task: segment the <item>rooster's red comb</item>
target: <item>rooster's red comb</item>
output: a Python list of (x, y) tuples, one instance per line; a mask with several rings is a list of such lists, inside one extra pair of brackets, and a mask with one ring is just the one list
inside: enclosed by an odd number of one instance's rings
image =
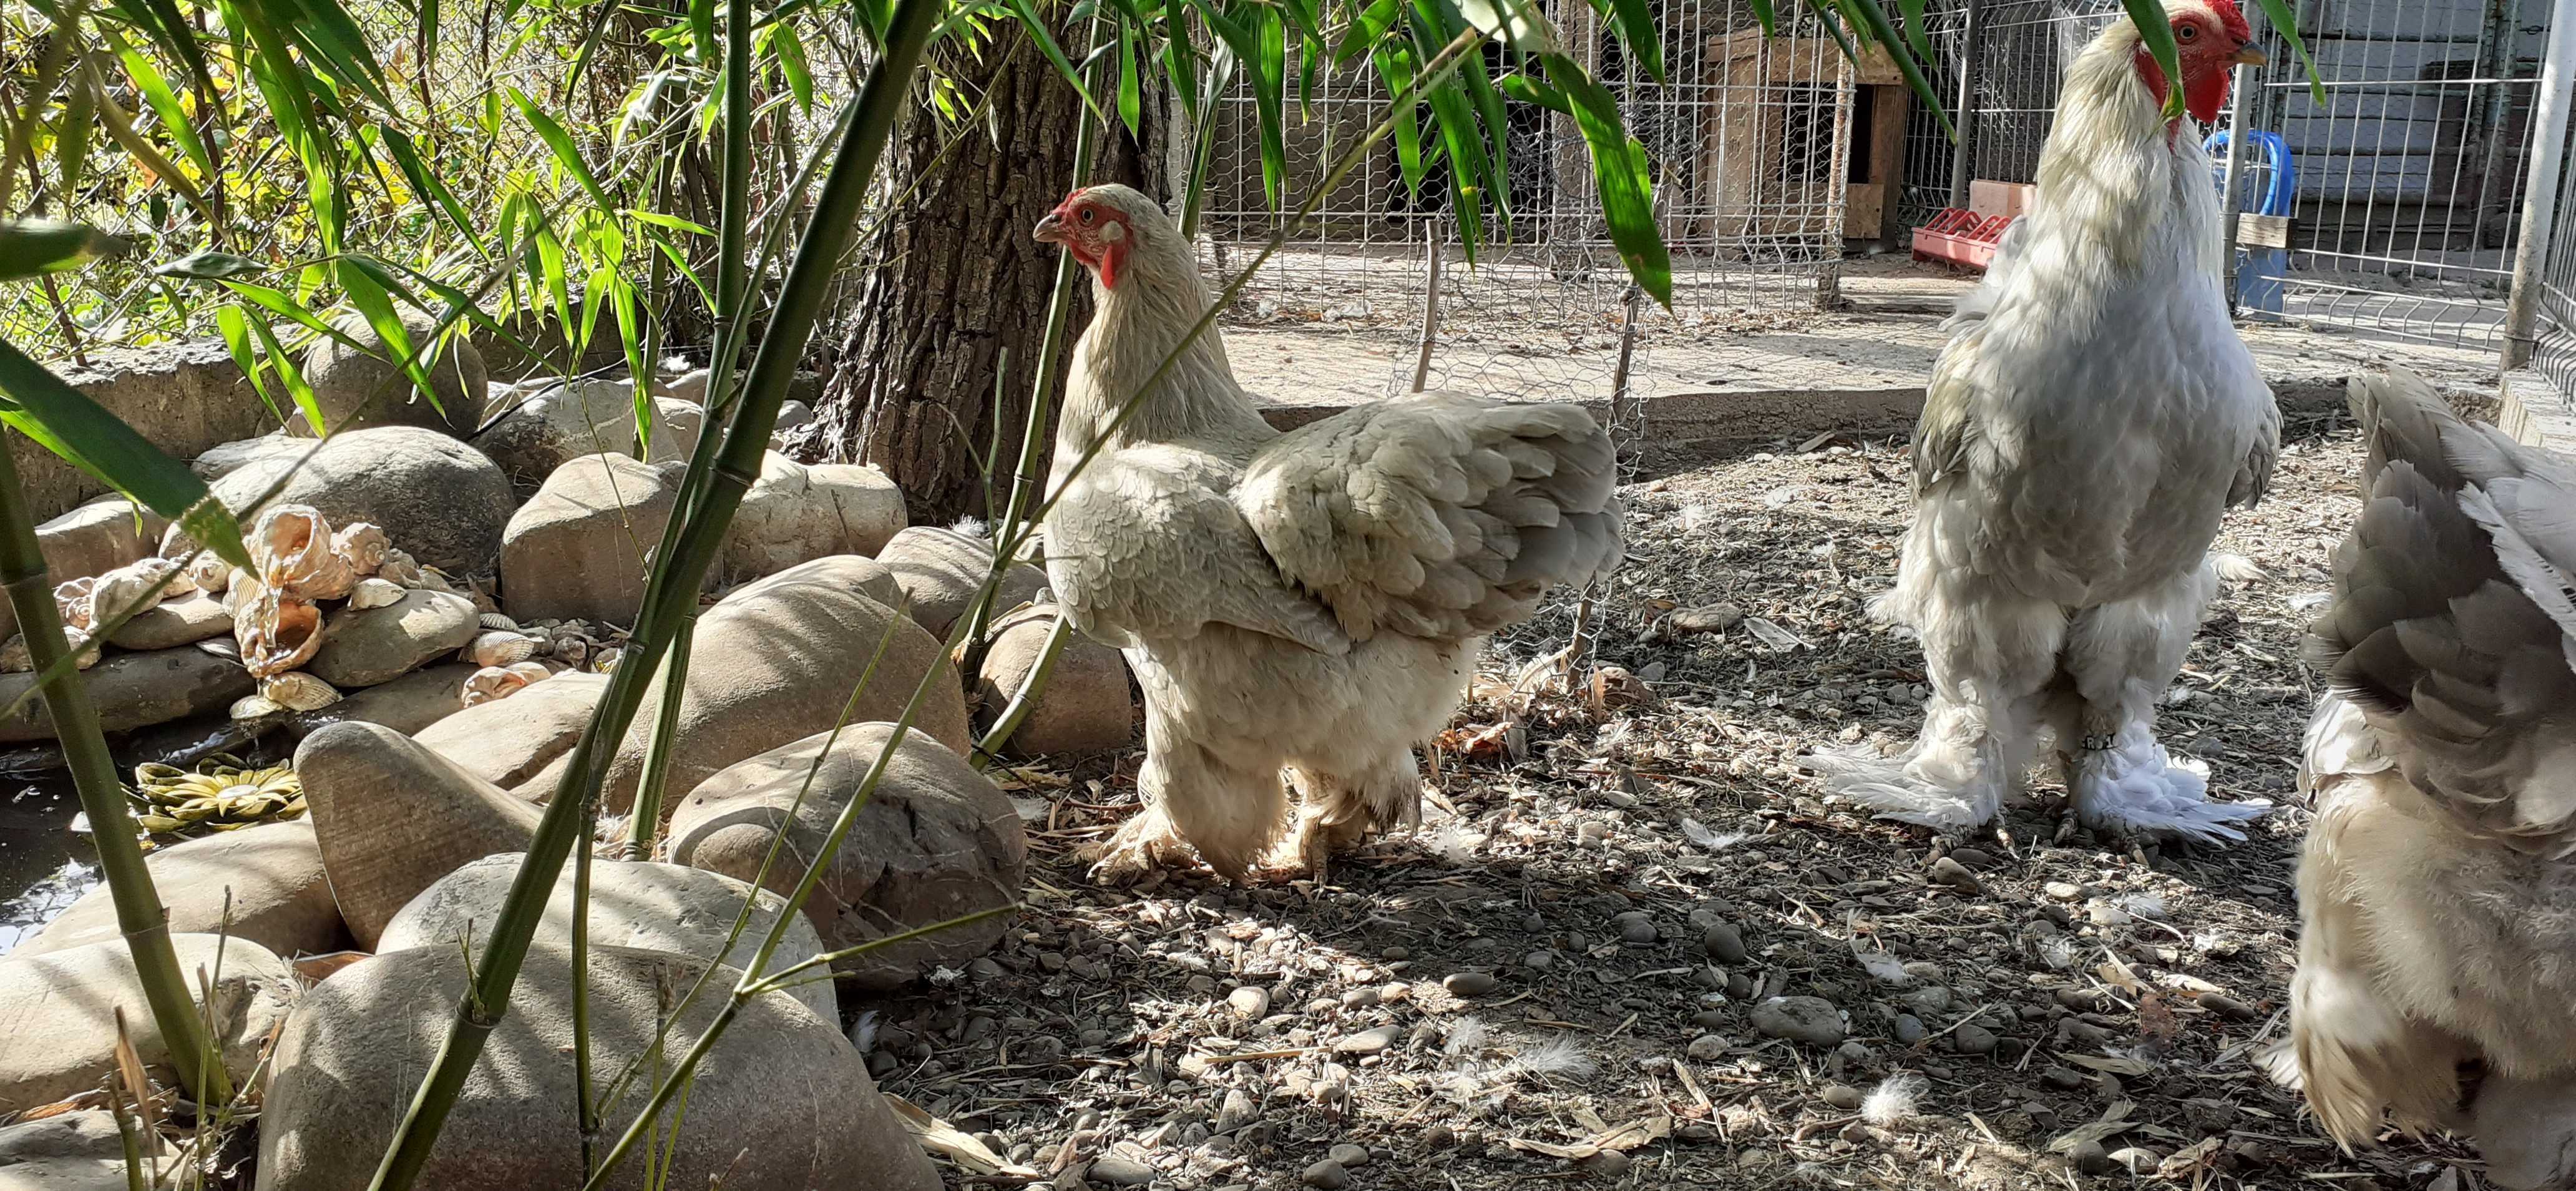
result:
[(2243, 43), (2252, 41), (2252, 31), (2234, 0), (2205, 0), (2211, 10), (2220, 20), (2223, 30), (2234, 42)]

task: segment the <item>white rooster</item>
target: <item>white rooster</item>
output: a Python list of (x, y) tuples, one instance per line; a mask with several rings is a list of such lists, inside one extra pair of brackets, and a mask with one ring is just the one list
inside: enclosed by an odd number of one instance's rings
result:
[[(1094, 272), (1097, 314), (1076, 346), (1058, 433), (1046, 530), (1049, 582), (1079, 629), (1125, 650), (1145, 696), (1148, 753), (1137, 780), (1147, 808), (1123, 826), (1101, 859), (1112, 877), (1178, 858), (1185, 843), (1220, 874), (1238, 878), (1265, 856), (1285, 827), (1284, 768), (1304, 799), (1291, 856), (1319, 872), (1329, 851), (1376, 828), (1416, 822), (1421, 788), (1413, 748), (1448, 725), (1486, 633), (1526, 618), (1547, 589), (1604, 575), (1621, 560), (1614, 451), (1606, 434), (1582, 408), (1434, 393), (1362, 406), (1284, 434), (1270, 427), (1237, 381), (1213, 328), (1184, 351), (1163, 379), (1146, 383), (1211, 304), (1190, 245), (1156, 203), (1130, 187), (1107, 185), (1075, 191), (1035, 229)], [(1096, 442), (1102, 449), (1078, 477), (1067, 474)], [(1143, 393), (1122, 423), (1121, 405)]]
[[(1917, 510), (1903, 545), (1898, 583), (1874, 611), (1919, 633), (1933, 691), (1919, 741), (1900, 757), (1830, 753), (1807, 758), (1833, 791), (1895, 819), (1958, 830), (1988, 823), (2033, 761), (2043, 732), (2054, 735), (2078, 819), (2097, 829), (2233, 839), (2261, 806), (2207, 802), (2204, 775), (2172, 759), (2153, 737), (2154, 705), (2176, 674), (2216, 582), (2205, 558), (2224, 509), (2261, 496), (2277, 449), (2279, 411), (2231, 321), (2220, 288), (2220, 222), (2209, 164), (2194, 135), (2160, 111), (2167, 83), (2128, 18), (2116, 19), (2067, 68), (2057, 120), (2039, 159), (2035, 204), (2015, 223), (1989, 276), (1962, 302), (1931, 382), (1913, 446)], [(2206, 123), (2224, 102), (2231, 66), (2263, 60), (2231, 0), (2169, 1), (2189, 115)]]
[(2368, 435), (2364, 512), (2336, 555), (2334, 600), (2311, 628), (2306, 653), (2331, 687), (2310, 725), (2301, 776), (2316, 808), (2299, 875), (2301, 950), (2291, 995), (2289, 1044), (2272, 1057), (2274, 1074), (2300, 1087), (2325, 1130), (2347, 1147), (2372, 1141), (2387, 1111), (2405, 1128), (2466, 1128), (2485, 1152), (2490, 1180), (2506, 1188), (2576, 1187), (2576, 827), (2576, 464), (2462, 420), (2417, 377), (2357, 378), (2352, 401)]

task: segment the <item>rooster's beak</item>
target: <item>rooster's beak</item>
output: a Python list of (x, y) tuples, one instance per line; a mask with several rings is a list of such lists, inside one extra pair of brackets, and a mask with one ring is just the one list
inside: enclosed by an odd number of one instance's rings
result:
[(1050, 211), (1036, 226), (1033, 232), (1033, 238), (1036, 242), (1061, 244), (1066, 242), (1066, 231), (1064, 223), (1059, 213)]
[(2259, 66), (2268, 63), (2268, 57), (2258, 49), (2249, 45), (2242, 48), (2228, 60), (2234, 65)]

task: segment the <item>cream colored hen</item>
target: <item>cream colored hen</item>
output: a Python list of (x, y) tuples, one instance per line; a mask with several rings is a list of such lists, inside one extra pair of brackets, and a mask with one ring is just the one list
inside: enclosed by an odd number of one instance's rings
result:
[[(1138, 780), (1147, 807), (1118, 831), (1101, 862), (1111, 876), (1178, 859), (1185, 843), (1219, 873), (1240, 878), (1274, 846), (1287, 824), (1283, 769), (1302, 797), (1293, 854), (1310, 868), (1372, 829), (1418, 822), (1420, 787), (1414, 749), (1448, 724), (1486, 633), (1526, 618), (1549, 587), (1603, 576), (1621, 560), (1613, 445), (1583, 409), (1436, 393), (1362, 406), (1284, 434), (1269, 427), (1233, 376), (1222, 342), (1211, 328), (1157, 381), (1153, 373), (1211, 303), (1189, 244), (1157, 204), (1131, 188), (1111, 185), (1075, 191), (1035, 230), (1038, 239), (1061, 244), (1094, 273), (1097, 314), (1076, 347), (1059, 427), (1046, 533), (1050, 583), (1079, 629), (1124, 650), (1145, 694), (1148, 754)], [(1077, 477), (1065, 477), (1096, 442), (1100, 452)]]
[(2301, 1088), (2323, 1127), (2344, 1146), (2370, 1143), (2388, 1112), (2401, 1127), (2466, 1129), (2487, 1153), (2491, 1181), (2512, 1188), (2576, 1186), (2576, 860), (2576, 603), (2576, 465), (2459, 418), (2415, 376), (2357, 378), (2352, 400), (2368, 436), (2364, 512), (2336, 555), (2334, 601), (2311, 629), (2307, 653), (2332, 687), (2309, 726), (2302, 775), (2316, 809), (2299, 877), (2303, 932), (2291, 1003), (2291, 1040), (2274, 1055), (2274, 1073)]

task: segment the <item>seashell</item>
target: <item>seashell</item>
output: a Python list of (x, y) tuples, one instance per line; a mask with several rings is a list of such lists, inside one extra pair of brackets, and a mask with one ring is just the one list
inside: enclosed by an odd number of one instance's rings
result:
[(220, 600), (225, 609), (237, 622), (242, 619), (248, 606), (266, 590), (266, 585), (260, 581), (252, 571), (236, 568), (230, 572), (230, 576)]
[[(5, 643), (0, 643), (0, 673), (30, 673), (36, 668), (24, 632), (12, 635)], [(82, 629), (65, 625), (63, 630), (67, 648), (75, 653), (76, 670), (88, 670), (100, 660), (100, 648), (91, 645), (88, 633)]]
[(463, 685), (462, 702), (465, 707), (472, 707), (504, 698), (535, 680), (533, 676), (508, 668), (486, 666), (469, 676)]
[(208, 551), (198, 555), (188, 566), (190, 580), (201, 590), (210, 594), (221, 594), (229, 587), (234, 568), (219, 556)]
[(460, 587), (453, 578), (443, 571), (433, 566), (421, 565), (419, 569), (421, 580), (419, 587), (452, 593), (462, 594)]
[(373, 573), (381, 566), (390, 550), (390, 542), (384, 531), (373, 523), (357, 522), (341, 528), (332, 537), (332, 552), (359, 574)]
[(265, 588), (236, 613), (236, 637), (245, 667), (256, 677), (265, 678), (292, 670), (306, 663), (320, 647), (324, 634), (321, 612), (311, 601), (284, 595), (274, 588)]
[(352, 612), (391, 605), (404, 597), (406, 589), (389, 580), (371, 576), (357, 581), (350, 591), (347, 606)]
[(577, 633), (559, 631), (549, 636), (546, 642), (546, 651), (548, 655), (575, 669), (581, 668), (594, 650), (595, 644), (589, 637)]
[(612, 647), (602, 651), (596, 660), (595, 671), (601, 673), (614, 673), (623, 656), (624, 648)]
[(479, 615), (479, 623), (483, 629), (510, 632), (520, 632), (520, 627), (517, 622), (505, 614), (497, 612), (486, 612)]
[(149, 611), (171, 595), (185, 594), (177, 589), (181, 581), (176, 561), (156, 557), (144, 559), (110, 571), (96, 578), (90, 594), (91, 621)]
[(376, 572), (377, 576), (396, 583), (408, 589), (422, 586), (420, 567), (411, 555), (399, 549), (388, 549)]
[(261, 682), (259, 694), (283, 707), (298, 711), (316, 710), (341, 700), (341, 693), (319, 678), (302, 671), (290, 671), (267, 678)]
[(61, 618), (66, 625), (86, 629), (90, 626), (94, 604), (91, 597), (97, 580), (91, 576), (69, 580), (57, 585), (53, 591)]
[(333, 551), (330, 527), (320, 512), (306, 505), (279, 505), (262, 514), (251, 535), (251, 548), (263, 580), (286, 596), (309, 601), (338, 598), (346, 595), (360, 573)]
[(229, 717), (235, 720), (249, 720), (279, 714), (287, 710), (284, 706), (260, 694), (253, 694), (235, 701), (229, 708)]
[(539, 681), (559, 671), (540, 661), (523, 661), (503, 668), (509, 672), (525, 678), (530, 682)]
[(501, 631), (486, 631), (477, 635), (459, 653), (460, 660), (487, 667), (506, 666), (526, 660), (537, 652), (539, 642), (523, 635)]

